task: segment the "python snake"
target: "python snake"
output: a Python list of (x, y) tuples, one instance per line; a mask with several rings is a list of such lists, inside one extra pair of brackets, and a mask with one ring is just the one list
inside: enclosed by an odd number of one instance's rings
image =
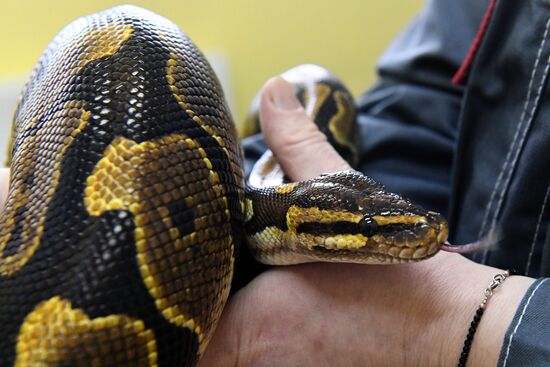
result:
[[(378, 264), (418, 260), (434, 255), (447, 237), (447, 224), (439, 214), (421, 209), (356, 171), (327, 174), (301, 183), (283, 182), (276, 162), (269, 152), (256, 166), (247, 186), (244, 179), (241, 148), (221, 87), (207, 61), (185, 34), (168, 20), (138, 7), (122, 6), (76, 20), (58, 34), (40, 58), (25, 87), (15, 113), (8, 159), (11, 171), (9, 195), (0, 220), (0, 366), (195, 366), (213, 333), (229, 293), (238, 247), (245, 238), (257, 259), (268, 264), (284, 264), (317, 261), (336, 261)], [(309, 77), (295, 87), (310, 114), (321, 122), (321, 128), (351, 161), (356, 154), (353, 128), (343, 124), (353, 118), (351, 96), (332, 79)]]

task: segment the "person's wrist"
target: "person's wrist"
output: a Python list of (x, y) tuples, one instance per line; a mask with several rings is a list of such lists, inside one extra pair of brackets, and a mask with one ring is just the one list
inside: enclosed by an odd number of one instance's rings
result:
[[(467, 329), (483, 286), (472, 281), (468, 273), (473, 271), (471, 267), (471, 262), (460, 255), (440, 252), (434, 258), (412, 265), (417, 278), (411, 283), (426, 285), (414, 291), (413, 301), (404, 334), (408, 336), (404, 343), (406, 347), (405, 356), (408, 365), (443, 366), (454, 366), (458, 361), (463, 341), (463, 334)], [(483, 267), (477, 271), (479, 277), (492, 276), (490, 272), (483, 274), (487, 270)]]
[[(407, 330), (410, 348), (407, 352), (410, 361), (422, 361), (421, 365), (456, 366), (472, 319), (483, 297), (483, 292), (494, 276), (503, 270), (475, 263), (458, 254), (440, 253), (436, 257), (418, 265), (424, 268), (421, 275), (425, 282), (433, 282), (422, 297), (428, 297), (425, 301), (420, 300), (411, 313), (416, 320), (418, 330)], [(468, 366), (496, 366), (506, 331), (522, 298), (533, 279), (519, 276), (512, 276), (501, 285), (488, 303), (475, 335), (468, 360)]]
[(496, 366), (502, 349), (505, 335), (521, 302), (522, 299), (530, 285), (533, 283), (534, 279), (517, 275), (511, 276), (495, 291), (488, 303), (477, 330), (470, 354), (468, 366)]

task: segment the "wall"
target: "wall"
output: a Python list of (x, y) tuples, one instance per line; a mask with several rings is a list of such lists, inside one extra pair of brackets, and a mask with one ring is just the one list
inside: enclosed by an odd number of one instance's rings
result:
[[(422, 6), (422, 0), (341, 0), (337, 1), (291, 0), (263, 1), (241, 0), (190, 0), (170, 1), (166, 0), (150, 1), (143, 0), (133, 2), (169, 18), (185, 30), (198, 45), (211, 58), (222, 73), (223, 84), (228, 90), (233, 111), (238, 121), (244, 115), (251, 99), (266, 79), (296, 64), (309, 62), (322, 64), (335, 72), (349, 85), (356, 95), (365, 89), (374, 81), (374, 66), (377, 57), (388, 43), (404, 25)], [(123, 2), (108, 0), (85, 1), (81, 0), (19, 1), (3, 1), (0, 9), (0, 119), (3, 126), (9, 123), (13, 103), (22, 82), (41, 52), (58, 30), (76, 17), (104, 9)]]

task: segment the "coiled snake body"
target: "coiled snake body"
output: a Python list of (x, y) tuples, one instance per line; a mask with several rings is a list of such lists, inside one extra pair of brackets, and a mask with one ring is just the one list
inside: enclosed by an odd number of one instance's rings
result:
[[(322, 260), (381, 263), (417, 260), (433, 255), (447, 236), (447, 226), (440, 216), (417, 207), (355, 171), (324, 175), (309, 181), (271, 186), (270, 174), (277, 163), (268, 155), (256, 166), (250, 186), (245, 190), (241, 153), (233, 123), (218, 82), (206, 60), (187, 37), (166, 19), (139, 8), (124, 5), (75, 21), (58, 34), (37, 63), (15, 113), (9, 157), (11, 171), (9, 195), (0, 221), (0, 366), (194, 366), (209, 341), (229, 293), (237, 247), (246, 235), (253, 254), (264, 263), (283, 264)], [(337, 130), (348, 103), (332, 81), (315, 80), (312, 84), (301, 84), (301, 98), (316, 95), (310, 110), (313, 116), (331, 112), (324, 129), (349, 155), (355, 149), (344, 140), (354, 133)]]

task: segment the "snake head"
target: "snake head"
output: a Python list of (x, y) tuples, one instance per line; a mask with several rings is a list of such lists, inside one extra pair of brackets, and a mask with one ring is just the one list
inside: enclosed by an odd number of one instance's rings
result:
[(318, 261), (335, 261), (376, 264), (383, 264), (421, 260), (435, 254), (446, 240), (448, 233), (447, 222), (440, 214), (423, 209), (400, 196), (385, 190), (384, 186), (356, 171), (351, 170), (342, 172), (322, 175), (307, 181), (279, 186), (273, 189), (287, 196), (285, 242), (281, 246), (286, 250), (280, 250), (273, 246), (258, 257), (260, 261), (271, 263), (282, 264)]
[(323, 175), (302, 184), (296, 205), (290, 208), (289, 213), (295, 212), (294, 216), (288, 220), (289, 231), (294, 231), (309, 239), (307, 246), (313, 253), (322, 258), (339, 259), (346, 261), (373, 263), (388, 263), (418, 260), (434, 255), (447, 238), (448, 232), (447, 222), (440, 214), (423, 209), (398, 195), (387, 191), (383, 185), (356, 171), (351, 170), (343, 172)]

